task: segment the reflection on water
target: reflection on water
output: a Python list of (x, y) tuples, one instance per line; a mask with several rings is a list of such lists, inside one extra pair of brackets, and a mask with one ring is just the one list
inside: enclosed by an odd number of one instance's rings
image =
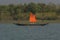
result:
[(60, 24), (56, 23), (52, 23), (54, 24), (49, 24), (45, 26), (19, 26), (12, 24), (0, 24), (0, 40), (60, 40)]

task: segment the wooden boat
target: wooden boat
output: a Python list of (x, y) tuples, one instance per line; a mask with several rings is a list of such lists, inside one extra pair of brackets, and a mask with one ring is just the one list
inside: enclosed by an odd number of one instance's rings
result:
[(25, 24), (13, 23), (19, 26), (44, 26), (48, 24), (48, 23), (36, 24)]
[(35, 14), (34, 15), (31, 11), (30, 15), (29, 22), (33, 24), (20, 24), (19, 20), (20, 21), (19, 19), (18, 23), (13, 23), (20, 26), (44, 26), (48, 24), (49, 23), (47, 23), (35, 24), (37, 21)]

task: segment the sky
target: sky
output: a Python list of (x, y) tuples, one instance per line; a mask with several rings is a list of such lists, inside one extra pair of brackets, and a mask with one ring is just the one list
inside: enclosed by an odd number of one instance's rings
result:
[(50, 2), (57, 4), (60, 4), (60, 0), (0, 0), (0, 5), (3, 5), (14, 4), (26, 3), (34, 2), (36, 3), (40, 2), (38, 3), (44, 3), (48, 4)]

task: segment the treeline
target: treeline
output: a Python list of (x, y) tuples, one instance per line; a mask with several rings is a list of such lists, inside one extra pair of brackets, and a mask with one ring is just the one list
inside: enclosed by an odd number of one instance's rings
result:
[(30, 11), (34, 11), (32, 12), (36, 13), (37, 19), (42, 19), (42, 20), (46, 19), (47, 20), (51, 20), (60, 19), (60, 5), (56, 5), (52, 3), (48, 4), (40, 3), (34, 3), (30, 2), (32, 3), (26, 4), (27, 3), (15, 5), (12, 4), (8, 5), (0, 5), (0, 20), (4, 20), (2, 19), (7, 20), (7, 19), (10, 20), (14, 20), (21, 19), (19, 20), (29, 19), (29, 15)]

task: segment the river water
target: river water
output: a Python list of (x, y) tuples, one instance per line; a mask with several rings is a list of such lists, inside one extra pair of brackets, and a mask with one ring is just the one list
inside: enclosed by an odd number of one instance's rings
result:
[(43, 26), (18, 26), (14, 24), (0, 24), (0, 40), (60, 40), (60, 23), (50, 23), (50, 24)]

